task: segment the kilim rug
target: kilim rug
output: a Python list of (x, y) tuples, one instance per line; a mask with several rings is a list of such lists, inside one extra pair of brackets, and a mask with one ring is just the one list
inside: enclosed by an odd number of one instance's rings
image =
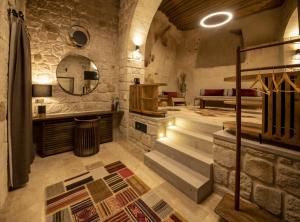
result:
[(94, 164), (86, 167), (87, 171), (76, 176), (50, 186), (46, 188), (46, 222), (126, 222), (186, 222), (186, 220), (176, 212), (172, 208), (168, 203), (163, 200), (156, 194), (139, 178), (127, 167), (122, 162), (118, 161), (104, 166), (100, 161)]

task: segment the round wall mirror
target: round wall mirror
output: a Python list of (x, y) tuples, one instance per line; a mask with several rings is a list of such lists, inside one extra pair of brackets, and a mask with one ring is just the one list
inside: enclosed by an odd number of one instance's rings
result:
[(99, 82), (99, 73), (97, 68), (94, 62), (88, 58), (80, 55), (69, 55), (62, 59), (57, 68), (56, 74), (57, 80), (61, 88), (66, 92), (73, 95), (79, 95), (79, 96), (88, 94), (95, 90)]

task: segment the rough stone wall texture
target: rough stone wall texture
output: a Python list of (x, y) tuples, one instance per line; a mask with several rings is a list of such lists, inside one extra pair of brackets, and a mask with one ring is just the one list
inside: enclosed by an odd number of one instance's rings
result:
[(129, 100), (129, 87), (133, 82), (133, 78), (140, 78), (142, 84), (144, 81), (144, 76), (145, 72), (143, 59), (139, 60), (135, 60), (133, 57), (133, 53), (135, 49), (135, 46), (133, 42), (133, 38), (140, 37), (142, 44), (140, 49), (143, 55), (145, 51), (145, 41), (153, 18), (162, 0), (132, 0), (124, 1), (126, 0), (121, 1), (121, 5), (119, 21), (119, 30), (120, 38), (119, 36), (120, 54), (120, 74), (119, 78), (120, 84), (120, 106), (123, 111), (124, 109), (124, 117), (121, 124), (121, 131), (126, 138), (128, 134)]
[[(149, 47), (151, 48), (156, 60), (145, 69), (145, 79), (149, 76), (156, 81), (164, 81), (168, 75), (166, 73), (171, 72), (168, 84), (174, 88), (177, 74), (183, 72), (188, 73), (187, 80), (188, 89), (187, 96), (187, 102), (192, 103), (195, 96), (199, 95), (200, 88), (231, 88), (235, 85), (231, 83), (224, 83), (224, 77), (231, 76), (235, 74), (235, 57), (231, 55), (234, 54), (237, 46), (241, 39), (229, 31), (241, 29), (243, 33), (243, 41), (246, 46), (260, 44), (278, 40), (283, 36), (282, 32), (285, 28), (288, 19), (295, 6), (294, 1), (286, 1), (284, 5), (280, 8), (274, 9), (233, 21), (221, 30), (210, 30), (201, 28), (186, 32), (182, 32), (183, 38), (177, 47), (176, 55), (170, 46), (164, 48), (159, 40), (153, 45), (153, 31), (158, 15), (155, 16), (151, 25), (146, 44), (145, 58), (147, 64), (151, 59)], [(274, 48), (270, 50), (263, 50), (247, 53), (244, 64), (245, 67), (273, 65), (282, 63), (283, 59), (292, 54), (281, 56), (283, 53), (283, 48)], [(160, 24), (164, 24), (159, 28), (163, 29), (165, 24), (164, 19), (160, 18)], [(227, 56), (218, 56), (225, 52), (228, 52)], [(176, 67), (168, 63), (172, 59)], [(249, 83), (243, 83), (243, 87), (249, 87)], [(162, 32), (156, 34), (156, 39), (164, 30), (160, 30)], [(228, 37), (224, 41), (224, 36)], [(291, 53), (295, 53), (293, 49)], [(168, 57), (172, 57), (168, 61)], [(142, 36), (144, 35), (142, 30)]]
[[(160, 118), (149, 117), (137, 114), (131, 113), (129, 114), (128, 135), (128, 140), (140, 148), (147, 152), (153, 149), (155, 142), (159, 136), (161, 134), (165, 135), (165, 131), (167, 126), (170, 121), (174, 122), (174, 117)], [(135, 123), (138, 122), (147, 125), (147, 133), (142, 132), (135, 129)]]
[(1, 129), (0, 138), (0, 208), (2, 207), (7, 195), (7, 142), (6, 133), (7, 129), (6, 124), (7, 124), (6, 120), (7, 108), (7, 84), (8, 62), (9, 38), (9, 27), (7, 15), (8, 1), (6, 0), (0, 2), (0, 49), (1, 53), (0, 66), (0, 125)]
[[(266, 151), (257, 150), (257, 146), (244, 146), (242, 148), (242, 156), (241, 161), (242, 165), (241, 178), (241, 195), (242, 197), (255, 203), (273, 214), (290, 222), (300, 221), (300, 160), (286, 157), (277, 153), (265, 150)], [(214, 165), (214, 175), (215, 191), (223, 193), (226, 192), (234, 192), (235, 182), (235, 144), (219, 138), (215, 138), (213, 151)]]
[[(59, 0), (55, 1), (47, 0), (27, 0), (27, 23), (31, 37), (33, 78), (33, 81), (37, 81), (42, 76), (46, 74), (56, 83), (56, 69), (58, 64), (62, 58), (69, 54), (77, 54), (85, 56), (94, 61), (100, 73), (100, 81), (97, 90), (88, 95), (80, 97), (67, 94), (56, 84), (53, 88), (53, 97), (46, 99), (48, 113), (64, 113), (77, 111), (110, 110), (111, 106), (112, 97), (118, 95), (119, 76), (118, 45), (118, 17), (120, 4), (119, 0), (90, 0), (88, 5), (85, 1), (69, 0)], [(68, 32), (73, 25), (78, 25), (87, 29), (90, 35), (90, 41), (88, 45), (81, 49), (76, 48), (68, 43)]]
[(140, 76), (140, 68), (132, 67), (128, 64), (128, 54), (127, 47), (128, 49), (129, 36), (131, 25), (132, 20), (136, 7), (138, 0), (120, 0), (119, 26), (119, 50), (120, 48), (119, 57), (119, 78), (120, 108), (124, 111), (124, 115), (122, 120), (120, 129), (123, 135), (127, 138), (127, 131), (129, 108), (129, 86), (132, 82), (131, 83), (132, 77), (132, 72), (138, 79)]
[[(184, 32), (183, 40), (180, 45), (177, 55), (177, 72), (183, 71), (187, 73), (187, 86), (188, 90), (187, 95), (187, 101), (192, 102), (194, 97), (199, 95), (201, 88), (234, 88), (234, 83), (228, 82), (224, 82), (224, 77), (235, 75), (235, 57), (230, 55), (235, 54), (238, 41), (234, 39), (234, 35), (230, 34), (230, 30), (236, 30), (241, 29), (243, 36), (244, 46), (248, 46), (270, 42), (277, 40), (281, 37), (279, 33), (281, 21), (281, 9), (279, 8), (248, 16), (244, 18), (234, 20), (222, 29), (210, 30), (202, 28)], [(272, 49), (260, 50), (247, 53), (242, 67), (272, 66), (281, 63), (279, 48), (270, 48)], [(226, 33), (229, 38), (225, 41), (220, 41), (219, 35), (223, 34)], [(230, 65), (223, 65), (227, 62), (223, 59), (226, 52), (227, 52), (226, 58), (231, 58)], [(248, 87), (252, 83), (244, 82), (243, 87)], [(202, 65), (209, 62), (201, 61), (210, 58), (210, 62), (204, 66)], [(223, 56), (214, 56), (214, 54), (218, 55), (222, 54)]]
[(177, 85), (176, 60), (177, 53), (178, 47), (182, 39), (182, 32), (180, 31), (170, 22), (168, 17), (160, 11), (157, 11), (154, 17), (150, 27), (146, 42), (145, 57), (145, 81), (153, 82), (158, 83), (166, 83), (169, 85), (159, 88), (160, 91), (177, 91), (178, 89)]

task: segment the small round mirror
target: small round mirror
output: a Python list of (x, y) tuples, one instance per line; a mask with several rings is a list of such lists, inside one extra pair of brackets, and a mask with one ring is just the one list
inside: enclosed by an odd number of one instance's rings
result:
[(97, 68), (94, 62), (88, 58), (80, 55), (69, 55), (62, 59), (57, 68), (56, 74), (57, 80), (61, 88), (66, 92), (73, 95), (79, 95), (79, 96), (88, 94), (95, 90), (99, 82), (99, 73)]
[(70, 29), (69, 33), (70, 39), (73, 45), (79, 48), (83, 47), (87, 45), (89, 41), (89, 35), (88, 31), (84, 28), (79, 26), (74, 26)]
[(75, 44), (79, 47), (81, 47), (87, 44), (88, 40), (88, 38), (84, 32), (80, 31), (76, 31), (74, 32), (72, 37)]

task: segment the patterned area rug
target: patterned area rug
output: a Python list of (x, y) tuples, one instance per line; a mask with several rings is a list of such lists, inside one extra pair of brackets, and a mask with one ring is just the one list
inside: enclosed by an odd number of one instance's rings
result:
[(46, 188), (46, 221), (49, 222), (132, 222), (186, 222), (185, 219), (172, 209), (172, 207), (157, 195), (140, 179), (128, 168), (121, 162), (119, 161), (105, 166), (100, 162), (94, 164), (86, 167), (87, 171), (81, 174), (50, 186)]

